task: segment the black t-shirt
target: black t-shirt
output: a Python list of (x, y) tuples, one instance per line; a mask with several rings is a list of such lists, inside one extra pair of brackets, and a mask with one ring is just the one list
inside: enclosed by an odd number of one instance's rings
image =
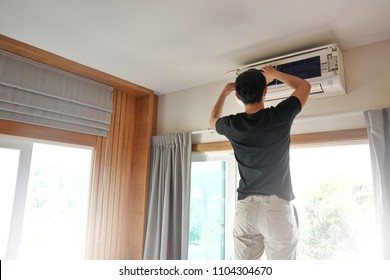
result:
[(301, 110), (301, 104), (298, 98), (292, 96), (281, 102), (275, 107), (271, 107), (260, 110), (253, 114), (239, 113), (235, 115), (226, 116), (219, 119), (216, 124), (216, 129), (218, 133), (226, 136), (232, 144), (237, 162), (241, 179), (237, 190), (239, 200), (251, 195), (276, 195), (281, 198), (290, 201), (295, 198), (292, 188), (289, 163), (290, 130), (294, 119)]

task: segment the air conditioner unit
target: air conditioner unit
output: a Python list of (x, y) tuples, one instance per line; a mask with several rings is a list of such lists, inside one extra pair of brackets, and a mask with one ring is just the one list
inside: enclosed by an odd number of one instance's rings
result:
[[(342, 54), (336, 43), (324, 46), (273, 58), (250, 64), (228, 72), (236, 71), (237, 75), (246, 70), (252, 68), (260, 69), (267, 65), (273, 65), (277, 70), (303, 78), (311, 84), (310, 98), (322, 98), (346, 94), (345, 81)], [(293, 91), (290, 87), (277, 80), (268, 85), (268, 89), (265, 102), (279, 101), (291, 95)]]

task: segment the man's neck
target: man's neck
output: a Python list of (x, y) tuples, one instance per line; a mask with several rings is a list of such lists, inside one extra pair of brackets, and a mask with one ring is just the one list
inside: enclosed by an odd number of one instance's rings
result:
[(260, 110), (265, 108), (264, 106), (264, 102), (263, 100), (257, 103), (249, 104), (247, 104), (245, 106), (245, 113), (249, 114), (253, 114), (259, 111)]

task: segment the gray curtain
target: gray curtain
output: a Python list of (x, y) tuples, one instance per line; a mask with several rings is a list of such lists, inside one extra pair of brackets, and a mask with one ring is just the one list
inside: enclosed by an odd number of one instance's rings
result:
[(380, 258), (390, 260), (390, 108), (386, 108), (381, 110), (372, 110), (364, 112), (365, 119), (367, 125), (370, 150), (372, 167), (374, 191), (375, 208), (376, 212), (379, 237), (378, 240), (379, 242)]
[(144, 259), (151, 260), (172, 260), (187, 259), (188, 253), (189, 215), (190, 179), (191, 155), (191, 133), (178, 134), (165, 136), (157, 136), (153, 137), (152, 141), (150, 183), (149, 190), (149, 202), (144, 254)]

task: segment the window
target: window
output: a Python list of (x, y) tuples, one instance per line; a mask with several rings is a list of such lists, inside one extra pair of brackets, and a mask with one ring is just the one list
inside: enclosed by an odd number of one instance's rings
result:
[(0, 231), (0, 248), (1, 258), (16, 259), (28, 259), (32, 258), (53, 259), (65, 258), (80, 259), (84, 258), (84, 247), (87, 219), (91, 169), (92, 149), (88, 148), (48, 143), (40, 143), (18, 138), (0, 137), (0, 175), (2, 186), (0, 190), (2, 199), (9, 203), (1, 203), (1, 221), (3, 226)]
[(293, 185), (296, 198), (294, 202), (299, 214), (300, 228), (300, 259), (365, 259), (374, 257), (375, 244), (373, 235), (374, 223), (373, 191), (369, 149), (368, 144), (357, 144), (353, 145), (342, 145), (291, 149), (290, 160)]
[(231, 259), (233, 255), (232, 236), (232, 222), (231, 217), (234, 210), (235, 190), (235, 162), (232, 154), (198, 154), (193, 156), (191, 170), (190, 220), (189, 249), (188, 258), (192, 260), (201, 259), (208, 259), (212, 260), (225, 259)]
[[(369, 148), (367, 143), (292, 148), (290, 154), (291, 175), (296, 198), (293, 202), (298, 211), (300, 232), (299, 259), (368, 259), (374, 257), (375, 246), (373, 233), (375, 219), (374, 214), (372, 181)], [(215, 155), (207, 153), (199, 154), (193, 158), (191, 184), (190, 235), (189, 257), (193, 259), (231, 259), (234, 254), (232, 228), (234, 216), (235, 194), (239, 178), (233, 154), (225, 152)], [(218, 227), (225, 218), (225, 226), (221, 226), (224, 231), (218, 231)], [(227, 247), (227, 253), (223, 254), (223, 246)], [(233, 167), (227, 173), (227, 166)]]
[(0, 259), (5, 259), (8, 243), (9, 233), (11, 225), (13, 205), (14, 196), (15, 196), (17, 174), (19, 162), (20, 151), (15, 149), (7, 148), (0, 148), (0, 172), (1, 184), (0, 193), (1, 191), (0, 200), (1, 209), (0, 214), (0, 222), (1, 226), (0, 235), (0, 253), (1, 251)]

